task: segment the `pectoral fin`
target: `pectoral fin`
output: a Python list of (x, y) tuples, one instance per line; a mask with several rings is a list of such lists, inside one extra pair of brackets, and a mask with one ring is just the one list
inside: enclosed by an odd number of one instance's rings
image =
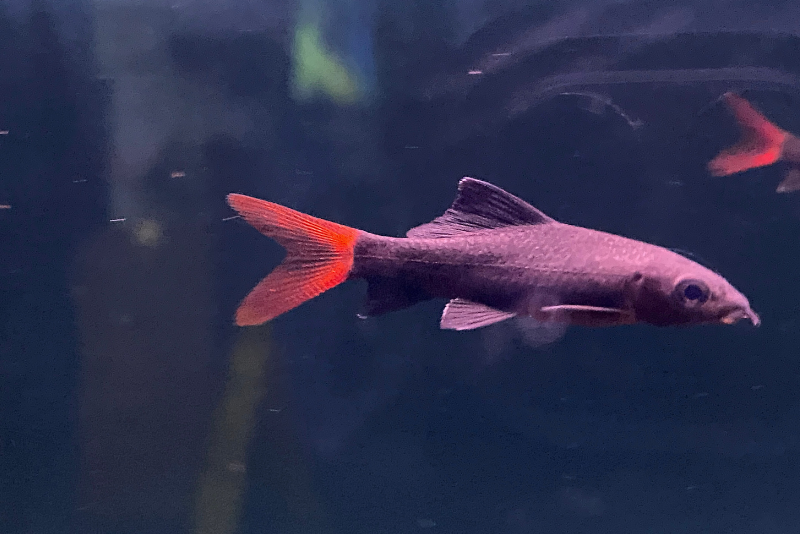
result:
[(515, 316), (516, 314), (495, 309), (485, 305), (462, 299), (456, 299), (452, 300), (446, 305), (441, 318), (440, 325), (440, 329), (460, 330), (470, 330), (480, 328), (506, 320)]
[(565, 322), (572, 324), (587, 326), (610, 326), (624, 324), (632, 324), (635, 320), (634, 314), (630, 311), (621, 309), (579, 305), (554, 305), (540, 308), (539, 312), (545, 320), (553, 320)]

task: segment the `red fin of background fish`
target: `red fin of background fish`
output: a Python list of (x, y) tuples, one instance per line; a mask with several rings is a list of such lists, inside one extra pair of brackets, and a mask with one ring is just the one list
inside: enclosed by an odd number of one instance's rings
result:
[(741, 129), (742, 137), (737, 144), (722, 151), (707, 165), (711, 174), (715, 176), (724, 176), (748, 170), (754, 168), (773, 164), (781, 158), (783, 145), (788, 133), (777, 127), (758, 111), (745, 99), (731, 92), (724, 94), (723, 99), (734, 115)]
[(776, 190), (779, 193), (788, 193), (800, 190), (800, 169), (793, 167), (786, 172), (783, 180), (779, 184)]
[(554, 222), (551, 218), (521, 199), (490, 183), (468, 177), (460, 179), (456, 199), (445, 213), (432, 221), (410, 229), (406, 235), (410, 238), (444, 238), (482, 230), (512, 226), (542, 224)]
[(440, 322), (440, 329), (459, 330), (459, 331), (477, 329), (509, 319), (515, 316), (515, 313), (498, 310), (482, 304), (463, 299), (457, 298), (451, 300), (445, 307)]
[(286, 249), (287, 254), (283, 262), (261, 281), (243, 300), (236, 313), (236, 324), (240, 326), (257, 325), (268, 321), (345, 281), (352, 267), (354, 246), (358, 235), (358, 230), (304, 214), (280, 205), (239, 194), (231, 194), (227, 196), (228, 203), (244, 219), (261, 233), (275, 240)]

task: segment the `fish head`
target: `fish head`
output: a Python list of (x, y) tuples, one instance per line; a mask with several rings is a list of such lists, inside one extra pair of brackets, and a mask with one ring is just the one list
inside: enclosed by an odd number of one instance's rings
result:
[(632, 282), (634, 289), (633, 305), (637, 320), (657, 325), (733, 324), (743, 319), (750, 320), (754, 326), (760, 326), (760, 318), (752, 309), (747, 298), (723, 277), (717, 273), (680, 255), (669, 252), (669, 256), (652, 263), (634, 274)]

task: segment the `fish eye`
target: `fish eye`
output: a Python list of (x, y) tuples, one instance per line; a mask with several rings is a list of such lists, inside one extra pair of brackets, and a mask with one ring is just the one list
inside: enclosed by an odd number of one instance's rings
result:
[(710, 293), (708, 286), (704, 283), (698, 280), (686, 280), (681, 282), (677, 285), (676, 290), (683, 301), (688, 304), (698, 305), (707, 301), (709, 297)]

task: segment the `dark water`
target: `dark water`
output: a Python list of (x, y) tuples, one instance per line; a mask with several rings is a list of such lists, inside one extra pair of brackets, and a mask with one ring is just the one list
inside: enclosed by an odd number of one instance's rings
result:
[[(800, 11), (791, 3), (700, 2), (696, 4), (449, 2), (303, 4), (272, 2), (158, 4), (65, 2), (0, 3), (0, 441), (0, 532), (5, 533), (588, 533), (800, 533), (800, 346), (797, 273), (798, 197), (774, 193), (784, 168), (778, 165), (726, 178), (708, 177), (704, 163), (738, 136), (732, 120), (715, 100), (727, 89), (739, 90), (784, 128), (800, 133)], [(688, 251), (741, 288), (763, 320), (761, 327), (571, 329), (557, 342), (536, 350), (506, 325), (465, 333), (439, 331), (440, 301), (365, 321), (356, 318), (365, 286), (347, 283), (262, 327), (238, 330), (230, 321), (238, 300), (281, 259), (280, 248), (231, 216), (223, 196), (236, 190), (372, 232), (397, 235), (440, 214), (454, 198), (457, 182), (464, 175), (486, 179), (520, 196), (556, 219)]]

